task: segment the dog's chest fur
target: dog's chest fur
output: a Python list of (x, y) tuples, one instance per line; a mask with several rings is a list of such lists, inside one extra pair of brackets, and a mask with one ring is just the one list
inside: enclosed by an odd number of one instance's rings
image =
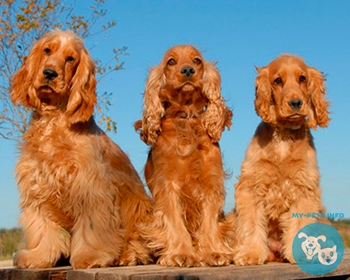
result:
[(295, 170), (294, 166), (303, 166), (299, 163), (305, 161), (305, 157), (306, 149), (299, 149), (302, 147), (301, 142), (305, 142), (305, 139), (299, 139), (284, 135), (279, 134), (275, 132), (269, 145), (265, 147), (265, 155), (268, 163), (267, 171), (264, 176), (267, 176), (269, 182), (266, 186), (263, 199), (266, 213), (271, 218), (276, 219), (283, 213), (289, 210), (292, 205), (305, 190), (302, 185), (302, 181), (297, 177), (301, 171)]
[[(28, 131), (23, 137), (24, 141), (21, 145), (21, 157), (16, 167), (17, 173), (17, 179), (20, 183), (19, 188), (22, 199), (21, 204), (22, 207), (30, 206), (42, 207), (55, 214), (53, 215), (52, 219), (67, 225), (73, 222), (73, 211), (72, 206), (77, 197), (81, 191), (82, 193), (88, 184), (88, 172), (83, 171), (87, 168), (89, 162), (84, 166), (81, 165), (82, 160), (93, 148), (87, 144), (79, 143), (79, 138), (84, 137), (67, 128), (67, 124), (63, 117), (59, 116), (56, 118), (33, 118)], [(72, 193), (78, 194), (73, 197)]]
[(290, 161), (290, 157), (291, 151), (293, 145), (289, 140), (285, 141), (281, 140), (274, 144), (273, 149), (270, 153), (269, 158), (270, 162), (273, 167), (274, 172), (271, 172), (270, 177), (271, 182), (266, 190), (264, 201), (266, 212), (270, 217), (275, 219), (282, 213), (288, 210), (291, 205), (296, 199), (296, 191), (295, 187), (292, 183), (292, 179), (290, 174), (288, 174), (289, 170), (287, 169)]

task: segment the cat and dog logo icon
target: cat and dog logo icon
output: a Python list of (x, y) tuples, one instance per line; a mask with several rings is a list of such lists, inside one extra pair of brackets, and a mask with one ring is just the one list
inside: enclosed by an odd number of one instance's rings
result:
[(321, 247), (319, 243), (318, 244), (318, 240), (322, 240), (324, 243), (326, 240), (326, 236), (322, 235), (321, 235), (317, 237), (312, 236), (308, 236), (303, 232), (298, 233), (298, 238), (307, 238), (301, 244), (302, 249), (304, 252), (308, 260), (312, 259), (314, 255), (318, 254), (318, 258), (319, 262), (323, 265), (330, 265), (334, 263), (337, 259), (337, 255), (336, 246), (335, 244), (332, 248), (327, 248), (321, 249)]
[(340, 234), (332, 227), (326, 224), (318, 223), (313, 223), (302, 228), (295, 236), (292, 249), (294, 258), (298, 266), (307, 273), (317, 275), (326, 274), (334, 270), (341, 262), (344, 252), (344, 245)]

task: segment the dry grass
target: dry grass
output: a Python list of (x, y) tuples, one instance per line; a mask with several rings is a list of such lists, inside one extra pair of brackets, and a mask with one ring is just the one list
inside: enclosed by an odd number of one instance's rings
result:
[(343, 240), (344, 246), (346, 248), (350, 248), (350, 220), (340, 220), (336, 222), (332, 221), (332, 226), (338, 231), (341, 236)]

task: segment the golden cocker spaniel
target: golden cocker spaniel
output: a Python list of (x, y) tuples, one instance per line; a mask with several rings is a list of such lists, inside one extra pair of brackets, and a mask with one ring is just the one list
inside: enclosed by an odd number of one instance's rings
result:
[(70, 257), (70, 262), (74, 269), (129, 264), (148, 263), (151, 259), (137, 228), (137, 223), (142, 223), (151, 217), (152, 204), (138, 175), (127, 156), (96, 124), (92, 116), (96, 99), (95, 65), (84, 46), (83, 41), (71, 32), (56, 30), (48, 33), (36, 43), (20, 69), (12, 79), (11, 96), (13, 102), (33, 109), (33, 115), (28, 130), (23, 136), (23, 141), (20, 145), (20, 155), (16, 168), (17, 181), (20, 194), (20, 205), (22, 209), (20, 220), (24, 230), (27, 249), (15, 254), (14, 263), (17, 268), (45, 268), (54, 266), (60, 257)]
[(292, 252), (292, 246), (293, 240), (299, 230), (306, 225), (317, 221), (313, 218), (293, 218), (293, 213), (309, 213), (322, 212), (324, 209), (321, 202), (321, 190), (319, 184), (320, 176), (316, 156), (316, 152), (309, 128), (326, 127), (330, 120), (328, 116), (329, 103), (326, 98), (323, 74), (314, 68), (307, 66), (300, 57), (289, 55), (282, 55), (265, 67), (257, 69), (258, 75), (255, 81), (256, 89), (255, 109), (257, 113), (262, 119), (246, 152), (246, 156), (241, 168), (241, 174), (235, 188), (236, 213), (237, 253), (234, 259), (236, 265), (244, 265), (261, 264), (266, 261), (285, 260), (295, 264)]
[(220, 75), (214, 64), (204, 60), (200, 52), (192, 46), (188, 45), (174, 46), (166, 52), (161, 63), (150, 71), (144, 95), (144, 104), (143, 119), (135, 124), (135, 128), (141, 130), (140, 136), (143, 141), (151, 147), (145, 169), (145, 178), (155, 201), (154, 212), (154, 223), (145, 228), (143, 233), (149, 240), (149, 246), (153, 248), (159, 257), (158, 263), (165, 266), (190, 266), (211, 265), (216, 266), (229, 264), (231, 252), (227, 243), (229, 238), (227, 222), (222, 209), (225, 195), (224, 183), (225, 175), (223, 168), (222, 157), (218, 142), (225, 127), (229, 128), (231, 124), (232, 112), (227, 107), (221, 95), (221, 87)]

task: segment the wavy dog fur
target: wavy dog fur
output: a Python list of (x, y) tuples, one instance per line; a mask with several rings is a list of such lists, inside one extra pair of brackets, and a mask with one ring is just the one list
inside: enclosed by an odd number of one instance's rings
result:
[(262, 119), (246, 152), (246, 156), (241, 168), (241, 174), (235, 188), (237, 240), (238, 244), (236, 248), (237, 253), (234, 260), (237, 265), (244, 265), (261, 264), (266, 261), (281, 260), (285, 259), (292, 263), (296, 263), (292, 254), (292, 246), (293, 240), (297, 233), (303, 226), (316, 221), (312, 218), (292, 218), (292, 213), (307, 213), (322, 212), (324, 209), (321, 202), (321, 190), (319, 186), (320, 175), (317, 162), (316, 153), (310, 128), (326, 127), (330, 120), (328, 116), (329, 103), (326, 99), (326, 94), (323, 74), (315, 68), (307, 66), (300, 57), (289, 55), (282, 55), (265, 67), (257, 69), (255, 109), (257, 113)]
[(36, 43), (21, 67), (12, 80), (11, 97), (14, 103), (33, 109), (33, 114), (28, 130), (23, 137), (23, 141), (20, 145), (20, 156), (16, 167), (17, 181), (20, 194), (20, 205), (22, 209), (20, 220), (24, 230), (27, 249), (16, 253), (14, 263), (17, 268), (45, 268), (54, 266), (60, 257), (70, 257), (70, 262), (75, 269), (127, 264), (148, 263), (151, 259), (147, 248), (137, 229), (137, 223), (146, 222), (151, 216), (152, 206), (150, 198), (146, 195), (142, 182), (127, 156), (109, 137), (98, 128), (92, 116), (96, 99), (95, 65), (83, 45), (83, 41), (71, 32), (55, 30), (47, 34)]
[(145, 169), (145, 178), (155, 200), (154, 222), (143, 230), (144, 235), (149, 241), (149, 246), (153, 248), (159, 258), (158, 263), (165, 266), (173, 266), (228, 265), (232, 259), (231, 250), (228, 245), (230, 224), (224, 216), (222, 207), (225, 195), (224, 183), (225, 173), (223, 169), (222, 158), (218, 142), (225, 127), (229, 128), (231, 124), (232, 112), (227, 107), (221, 95), (221, 86), (220, 75), (214, 64), (204, 60), (200, 52), (192, 46), (187, 45), (173, 47), (166, 52), (160, 64), (150, 70), (144, 95), (144, 104), (143, 119), (135, 124), (136, 129), (141, 129), (141, 139), (151, 147)]

